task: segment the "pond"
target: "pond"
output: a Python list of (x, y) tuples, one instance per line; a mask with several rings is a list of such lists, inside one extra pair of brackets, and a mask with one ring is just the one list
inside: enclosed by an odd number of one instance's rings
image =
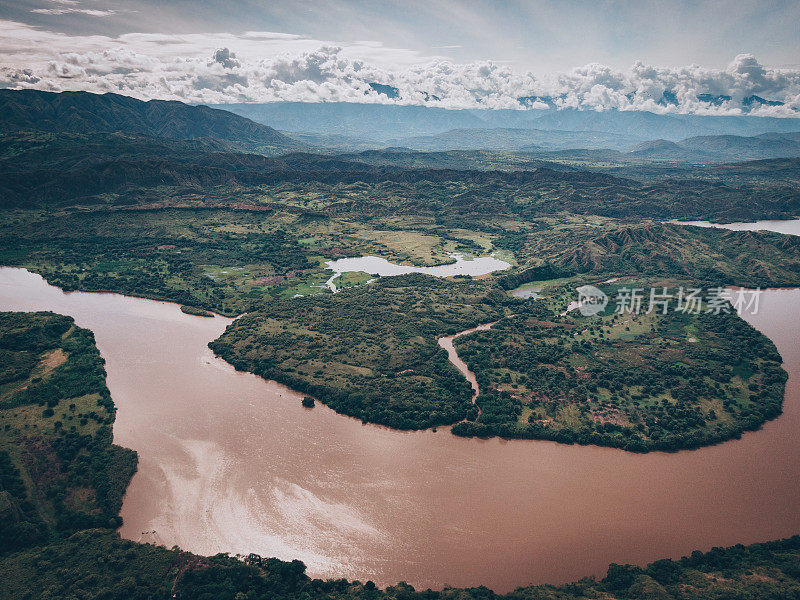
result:
[(497, 258), (493, 255), (468, 259), (457, 253), (451, 253), (454, 262), (446, 264), (428, 267), (419, 267), (392, 263), (384, 258), (373, 256), (351, 257), (326, 262), (327, 268), (332, 270), (333, 274), (325, 284), (334, 292), (338, 291), (334, 280), (346, 272), (362, 272), (383, 277), (420, 273), (438, 277), (447, 277), (461, 275), (477, 277), (497, 271), (508, 269), (512, 264)]

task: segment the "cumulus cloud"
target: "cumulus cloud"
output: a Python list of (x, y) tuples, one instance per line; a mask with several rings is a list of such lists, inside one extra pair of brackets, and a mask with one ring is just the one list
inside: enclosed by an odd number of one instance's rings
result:
[(213, 61), (220, 64), (227, 69), (232, 69), (241, 67), (241, 63), (236, 58), (236, 54), (231, 52), (228, 47), (215, 50), (213, 58)]
[[(800, 69), (777, 69), (765, 67), (751, 54), (737, 55), (725, 69), (710, 69), (695, 65), (676, 68), (664, 68), (637, 62), (624, 71), (599, 64), (589, 64), (566, 72), (537, 77), (491, 61), (457, 63), (437, 57), (423, 57), (412, 51), (388, 48), (373, 42), (338, 44), (273, 32), (247, 32), (243, 34), (196, 34), (177, 36), (132, 33), (119, 36), (70, 36), (8, 21), (0, 21), (0, 87), (117, 92), (144, 99), (159, 98), (204, 103), (295, 101), (340, 101), (431, 105), (446, 108), (571, 108), (587, 110), (645, 110), (662, 113), (741, 114), (796, 116), (800, 108)], [(397, 94), (378, 93), (373, 83), (397, 88)]]

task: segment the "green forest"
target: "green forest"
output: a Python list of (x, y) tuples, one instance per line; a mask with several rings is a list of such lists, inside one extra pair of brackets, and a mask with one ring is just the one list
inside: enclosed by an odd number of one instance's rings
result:
[(204, 557), (181, 551), (123, 540), (110, 531), (92, 529), (78, 532), (66, 539), (9, 554), (0, 554), (0, 600), (18, 600), (79, 598), (105, 600), (306, 600), (568, 600), (590, 599), (605, 600), (646, 599), (671, 600), (788, 600), (800, 598), (800, 536), (772, 542), (713, 549), (705, 553), (697, 551), (679, 560), (662, 559), (643, 567), (612, 564), (602, 578), (589, 577), (562, 586), (542, 585), (521, 587), (507, 594), (498, 594), (485, 587), (418, 590), (404, 582), (381, 589), (373, 583), (341, 579), (312, 579), (305, 572), (305, 565), (299, 561), (288, 562), (252, 555), (239, 559), (223, 555)]
[[(441, 280), (422, 275), (386, 277), (372, 284), (329, 294), (272, 303), (267, 310), (240, 317), (209, 347), (235, 367), (278, 381), (314, 397), (346, 415), (401, 429), (418, 429), (452, 424), (454, 435), (555, 440), (564, 443), (596, 444), (640, 452), (694, 448), (734, 438), (781, 414), (786, 377), (780, 356), (771, 341), (740, 318), (728, 305), (716, 315), (704, 305), (696, 314), (685, 312), (614, 314), (613, 304), (597, 317), (583, 317), (578, 311), (562, 315), (567, 302), (574, 297), (575, 278), (553, 285), (540, 300), (521, 300), (510, 297), (490, 281)], [(459, 355), (476, 375), (481, 392), (473, 405), (471, 389), (436, 340), (492, 321), (492, 329), (455, 338)]]
[(0, 548), (9, 551), (64, 538), (76, 531), (99, 527), (114, 529), (122, 523), (119, 514), (124, 492), (136, 468), (136, 453), (112, 444), (112, 428), (115, 410), (105, 379), (104, 364), (90, 331), (75, 326), (71, 317), (44, 313), (0, 313), (0, 362), (3, 366), (0, 380)]
[[(509, 309), (514, 313), (487, 330), (456, 338), (455, 348), (477, 378), (481, 391), (477, 401), (481, 411), (475, 420), (458, 423), (452, 430), (458, 435), (511, 437), (606, 445), (634, 451), (669, 450), (697, 447), (740, 436), (743, 431), (753, 429), (780, 414), (787, 374), (781, 367), (781, 358), (771, 341), (735, 314), (729, 306), (715, 315), (704, 306), (695, 312), (673, 310), (619, 314), (612, 303), (597, 316), (582, 316), (577, 310), (559, 317), (541, 302), (519, 301)], [(613, 298), (612, 285), (604, 290)], [(676, 295), (675, 289), (661, 292)]]
[(282, 383), (315, 397), (340, 412), (363, 420), (402, 429), (418, 429), (450, 424), (475, 415), (470, 384), (448, 360), (446, 352), (438, 346), (437, 339), (503, 316), (503, 293), (487, 283), (460, 280), (450, 281), (416, 274), (396, 277), (385, 277), (374, 283), (330, 294), (272, 302), (266, 311), (244, 315), (229, 326), (224, 335), (209, 345), (214, 351), (236, 367)]

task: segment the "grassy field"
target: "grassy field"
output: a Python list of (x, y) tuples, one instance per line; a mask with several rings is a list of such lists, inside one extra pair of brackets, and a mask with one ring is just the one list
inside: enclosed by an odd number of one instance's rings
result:
[(397, 263), (427, 265), (451, 262), (450, 251), (476, 257), (492, 253), (515, 266), (497, 277), (521, 277), (532, 266), (549, 264), (565, 273), (608, 276), (641, 274), (690, 278), (694, 281), (754, 287), (796, 285), (800, 282), (800, 240), (777, 234), (724, 231), (640, 221), (633, 222), (562, 214), (528, 221), (497, 215), (473, 222), (474, 230), (464, 229), (463, 223), (447, 225), (423, 216), (358, 218), (338, 216), (309, 219), (286, 208), (282, 210), (183, 209), (133, 210), (108, 209), (49, 211), (0, 211), (0, 264), (24, 266), (43, 275), (49, 282), (67, 289), (116, 292), (167, 300), (228, 315), (257, 310), (275, 299), (328, 292), (323, 283), (330, 275), (324, 261), (349, 256), (376, 255)]
[[(409, 229), (394, 229), (397, 219), (368, 223), (339, 219), (303, 219), (297, 215), (278, 211), (257, 211), (166, 209), (155, 211), (127, 211), (71, 212), (55, 215), (39, 211), (0, 213), (0, 262), (26, 267), (42, 274), (47, 280), (66, 289), (112, 291), (174, 301), (232, 316), (257, 308), (274, 299), (328, 292), (324, 284), (330, 275), (324, 261), (350, 256), (377, 255), (397, 263), (428, 265), (453, 262), (448, 252), (460, 251), (475, 255), (487, 254), (493, 249), (489, 236), (475, 234), (472, 239), (452, 237), (465, 232), (432, 227), (433, 234), (414, 230), (424, 224), (408, 222)], [(367, 281), (362, 276), (346, 276), (345, 285)]]

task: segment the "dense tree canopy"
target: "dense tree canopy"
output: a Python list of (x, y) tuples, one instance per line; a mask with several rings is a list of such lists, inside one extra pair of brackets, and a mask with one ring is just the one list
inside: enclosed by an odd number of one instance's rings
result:
[(71, 318), (51, 313), (0, 313), (0, 354), (3, 360), (3, 383), (0, 392), (0, 553), (59, 538), (88, 527), (117, 528), (121, 522), (118, 515), (126, 487), (136, 467), (136, 453), (112, 444), (112, 432), (115, 410), (106, 384), (103, 362), (90, 331), (76, 327)]

